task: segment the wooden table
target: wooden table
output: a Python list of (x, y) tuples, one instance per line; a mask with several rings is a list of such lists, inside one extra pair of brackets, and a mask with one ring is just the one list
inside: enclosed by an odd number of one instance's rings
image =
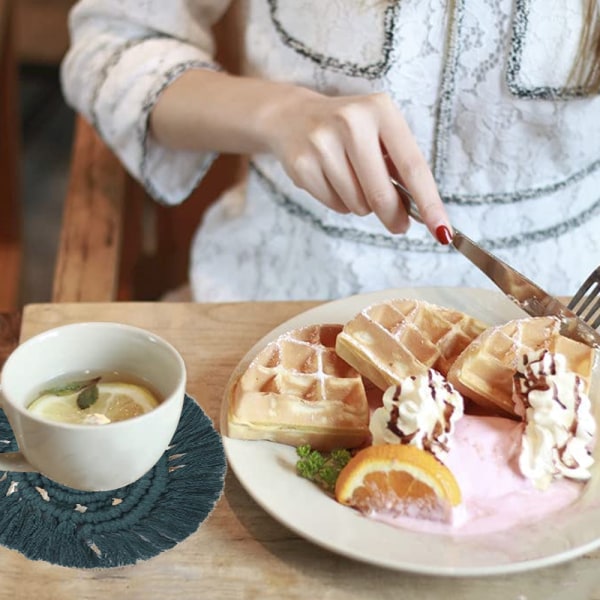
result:
[[(214, 511), (197, 532), (172, 549), (135, 566), (94, 571), (76, 570), (28, 560), (17, 552), (0, 547), (0, 599), (39, 598), (51, 600), (178, 598), (305, 599), (352, 600), (361, 598), (376, 599), (482, 599), (515, 600), (554, 599), (600, 599), (600, 550), (565, 564), (527, 573), (498, 577), (466, 578), (440, 578), (415, 575), (378, 568), (344, 558), (307, 542), (270, 517), (249, 496), (230, 472), (227, 477), (224, 494)], [(231, 371), (253, 343), (278, 324), (316, 304), (304, 302), (281, 303), (201, 304), (142, 304), (136, 303), (31, 305), (24, 308), (20, 340), (57, 325), (84, 320), (113, 320), (147, 328), (170, 340), (181, 352), (190, 371), (188, 390), (217, 424), (224, 386)]]

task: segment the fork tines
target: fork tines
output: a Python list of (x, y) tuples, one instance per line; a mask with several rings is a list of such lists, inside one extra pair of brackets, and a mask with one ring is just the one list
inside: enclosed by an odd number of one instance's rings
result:
[(568, 305), (568, 308), (574, 312), (589, 325), (596, 330), (600, 325), (600, 267), (597, 267), (590, 275), (576, 293)]

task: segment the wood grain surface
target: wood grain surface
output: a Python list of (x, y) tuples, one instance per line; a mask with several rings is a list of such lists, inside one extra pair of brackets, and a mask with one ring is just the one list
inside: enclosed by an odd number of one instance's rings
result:
[(6, 360), (6, 359), (19, 342), (21, 318), (21, 312), (19, 311), (8, 313), (0, 313), (0, 369)]
[(0, 271), (2, 278), (0, 285), (0, 311), (11, 311), (16, 309), (19, 304), (23, 247), (22, 222), (22, 213), (19, 174), (20, 154), (21, 150), (19, 124), (18, 82), (14, 43), (14, 12), (15, 2), (11, 0), (0, 0), (0, 183)]
[[(241, 487), (233, 474), (228, 473), (224, 494), (213, 513), (196, 532), (173, 549), (135, 566), (95, 571), (76, 570), (28, 560), (16, 552), (0, 547), (0, 598), (42, 598), (46, 600), (109, 598), (146, 599), (150, 598), (315, 599), (339, 600), (370, 599), (475, 599), (510, 600), (559, 599), (600, 599), (600, 552), (595, 552), (568, 563), (531, 572), (500, 577), (456, 578), (422, 576), (378, 568), (341, 557), (304, 540), (266, 514)], [(32, 305), (24, 309), (21, 339), (57, 325), (84, 320), (106, 320), (123, 322), (147, 328), (171, 341), (182, 353), (189, 371), (188, 390), (217, 424), (223, 390), (230, 373), (252, 344), (281, 322), (311, 307), (316, 303), (176, 304), (113, 303), (109, 304), (78, 304)]]

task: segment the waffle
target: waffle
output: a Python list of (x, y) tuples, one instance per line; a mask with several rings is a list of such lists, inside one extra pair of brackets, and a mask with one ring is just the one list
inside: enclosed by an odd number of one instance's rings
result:
[(445, 375), (455, 359), (471, 341), (487, 327), (479, 321), (459, 311), (431, 304), (422, 300), (406, 299), (395, 299), (367, 307), (346, 324), (337, 339), (336, 352), (360, 373), (382, 390), (401, 383), (406, 377), (426, 372), (430, 367)]
[(584, 379), (587, 391), (590, 384), (594, 355), (593, 348), (560, 335), (560, 321), (554, 317), (540, 317), (514, 320), (502, 325), (490, 328), (471, 343), (468, 347), (457, 359), (449, 371), (447, 378), (463, 395), (485, 408), (510, 416), (515, 417), (514, 402), (512, 397), (513, 377), (516, 370), (519, 357), (528, 352), (547, 349), (551, 352), (565, 354), (568, 369), (578, 374)]
[(336, 354), (334, 349), (336, 337), (341, 330), (341, 325), (313, 325), (286, 333), (267, 345), (252, 361), (233, 387), (229, 398), (228, 431), (230, 437), (245, 439), (263, 439), (296, 446), (307, 443), (319, 450), (357, 447), (368, 439), (369, 410), (362, 377)]

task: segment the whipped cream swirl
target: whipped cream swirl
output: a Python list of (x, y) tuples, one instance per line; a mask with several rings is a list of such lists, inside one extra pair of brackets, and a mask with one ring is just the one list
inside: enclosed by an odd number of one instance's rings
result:
[(374, 445), (383, 444), (410, 444), (437, 455), (442, 452), (447, 452), (455, 421), (463, 416), (463, 399), (459, 392), (437, 371), (430, 369), (424, 374), (405, 378), (400, 385), (389, 387), (383, 395), (383, 406), (375, 410), (370, 421), (370, 428)]
[(513, 397), (517, 414), (523, 417), (525, 424), (519, 460), (519, 467), (524, 476), (532, 480), (537, 489), (546, 489), (554, 478), (564, 477), (586, 481), (591, 475), (589, 470), (594, 461), (591, 452), (596, 431), (596, 422), (591, 410), (591, 404), (583, 380), (579, 375), (567, 370), (565, 357), (561, 354), (552, 354), (547, 349), (539, 352), (526, 354), (521, 357), (513, 382)]

